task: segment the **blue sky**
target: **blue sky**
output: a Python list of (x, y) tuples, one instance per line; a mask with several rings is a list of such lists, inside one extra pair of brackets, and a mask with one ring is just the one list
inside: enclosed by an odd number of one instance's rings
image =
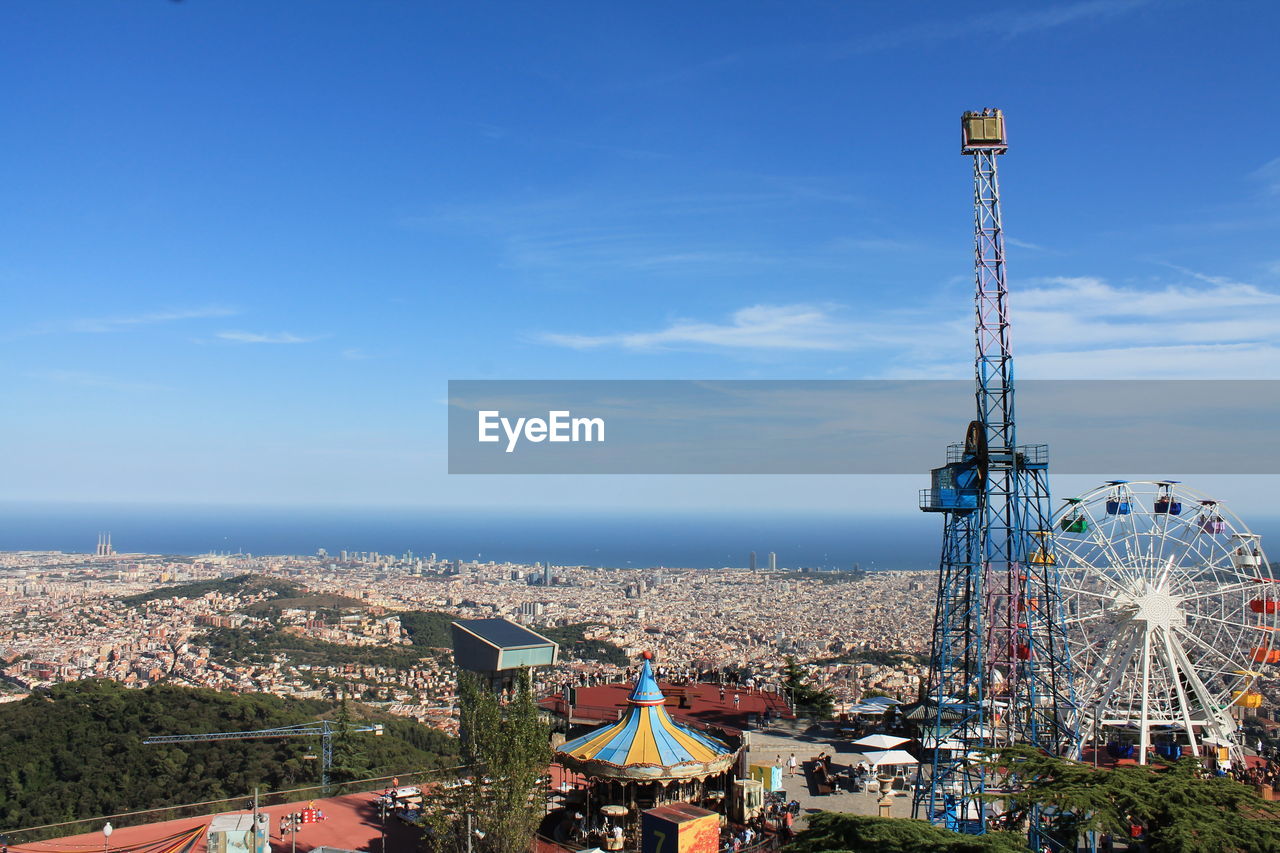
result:
[(450, 478), (445, 475), (443, 395), (448, 378), (754, 378), (963, 377), (970, 371), (970, 172), (958, 152), (958, 113), (990, 104), (1006, 110), (1012, 149), (1001, 165), (1020, 374), (1028, 377), (1280, 377), (1280, 123), (1274, 43), (1280, 12), (1272, 4), (1111, 0), (1005, 4), (989, 11), (947, 3), (463, 3), (99, 1), (5, 5), (0, 12), (0, 58), (8, 121), (1, 163), (4, 307), (0, 325), (9, 460), (0, 497), (21, 500), (806, 509), (913, 506), (916, 481), (830, 478)]

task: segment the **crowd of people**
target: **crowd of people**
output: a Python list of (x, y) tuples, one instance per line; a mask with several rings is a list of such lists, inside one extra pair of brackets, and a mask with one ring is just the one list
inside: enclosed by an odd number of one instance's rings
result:
[(1241, 783), (1252, 786), (1273, 787), (1280, 783), (1280, 765), (1275, 758), (1267, 758), (1265, 764), (1241, 767), (1233, 766), (1229, 772), (1230, 776)]

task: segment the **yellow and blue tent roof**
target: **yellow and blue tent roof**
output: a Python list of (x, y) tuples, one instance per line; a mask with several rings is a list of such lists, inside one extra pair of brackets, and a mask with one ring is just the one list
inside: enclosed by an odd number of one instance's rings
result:
[(579, 762), (599, 762), (621, 768), (638, 765), (653, 767), (670, 767), (686, 764), (705, 764), (719, 761), (734, 752), (727, 744), (675, 722), (665, 709), (665, 698), (652, 674), (650, 663), (646, 658), (628, 700), (631, 707), (623, 718), (564, 744), (556, 751)]

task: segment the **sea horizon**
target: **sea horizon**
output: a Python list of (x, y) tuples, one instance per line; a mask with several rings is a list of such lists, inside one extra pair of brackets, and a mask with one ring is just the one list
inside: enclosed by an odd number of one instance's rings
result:
[(344, 550), (425, 556), (435, 553), (439, 559), (633, 568), (707, 568), (746, 567), (753, 550), (759, 567), (767, 567), (771, 550), (777, 554), (780, 569), (932, 569), (937, 563), (941, 532), (937, 519), (921, 516), (868, 516), (863, 513), (659, 511), (520, 510), (297, 507), (258, 507), (0, 502), (0, 550), (92, 553), (99, 532), (110, 533), (116, 552), (196, 556), (213, 553), (241, 553), (257, 555), (311, 555), (321, 548), (333, 556)]

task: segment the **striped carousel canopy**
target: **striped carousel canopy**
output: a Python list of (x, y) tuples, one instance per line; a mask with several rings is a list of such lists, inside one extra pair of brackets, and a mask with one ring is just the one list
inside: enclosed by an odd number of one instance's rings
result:
[(723, 742), (673, 721), (665, 707), (665, 698), (653, 676), (647, 654), (628, 701), (630, 706), (623, 718), (568, 742), (556, 750), (558, 760), (592, 776), (607, 778), (654, 780), (703, 777), (724, 771), (733, 762), (734, 750)]

